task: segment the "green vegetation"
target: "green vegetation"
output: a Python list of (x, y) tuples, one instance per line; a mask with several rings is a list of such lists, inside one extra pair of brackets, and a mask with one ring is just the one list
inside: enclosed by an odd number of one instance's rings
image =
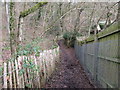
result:
[(19, 71), (19, 75), (22, 75), (25, 71), (25, 69), (30, 69), (31, 71), (29, 74), (31, 75), (31, 79), (33, 79), (33, 76), (34, 72), (38, 71), (38, 67), (35, 67), (37, 66), (33, 63), (33, 59), (27, 59), (29, 58), (23, 60), (23, 65), (22, 65), (24, 69), (22, 69)]
[(68, 46), (66, 47), (74, 47), (75, 39), (76, 41), (76, 36), (77, 36), (81, 35), (79, 33), (71, 32), (67, 32), (65, 33), (64, 33), (63, 37), (65, 41), (64, 43)]
[(104, 23), (101, 23), (99, 24), (101, 29), (104, 29), (105, 25)]
[(13, 16), (15, 16), (13, 12), (14, 12), (14, 3), (12, 2), (10, 2), (10, 18), (9, 22), (10, 30), (10, 44), (11, 54), (12, 56), (14, 52), (15, 53), (16, 48), (15, 50), (16, 45), (15, 47), (16, 43), (15, 37), (16, 39), (15, 32), (15, 17)]
[(120, 29), (120, 22), (118, 22), (110, 26), (103, 31), (97, 34), (98, 36), (99, 37), (100, 37), (113, 32)]
[(37, 56), (39, 56), (40, 50), (41, 49), (38, 43), (43, 40), (39, 38), (37, 38), (32, 41), (33, 42), (28, 43), (25, 45), (24, 46), (20, 45), (19, 45), (18, 49), (19, 47), (18, 56), (26, 55), (24, 56), (35, 54)]
[(82, 41), (78, 41), (79, 44), (84, 44), (86, 42), (90, 42), (94, 40), (97, 35), (98, 39), (99, 38), (107, 35), (113, 32), (119, 31), (120, 27), (120, 22), (118, 22), (110, 26), (103, 31), (99, 33), (95, 36), (96, 35), (93, 35), (89, 37)]
[[(31, 71), (28, 73), (30, 75), (29, 80), (33, 80), (34, 79), (34, 75), (38, 73), (36, 72), (38, 72), (40, 67), (36, 66), (33, 62), (35, 60), (31, 59), (26, 58), (26, 59), (23, 60), (23, 64), (22, 67), (24, 68), (19, 71), (19, 75), (25, 74), (23, 73), (27, 71), (25, 70), (28, 69)], [(27, 82), (26, 87), (31, 88), (32, 85), (29, 83), (28, 84)]]
[(52, 45), (51, 49), (54, 49), (58, 47), (58, 45)]
[(0, 76), (1, 76), (3, 71), (3, 67), (0, 67)]

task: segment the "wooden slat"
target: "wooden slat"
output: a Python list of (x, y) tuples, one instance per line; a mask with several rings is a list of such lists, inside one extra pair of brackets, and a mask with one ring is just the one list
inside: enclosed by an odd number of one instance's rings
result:
[[(28, 67), (27, 70), (28, 76), (29, 84), (32, 84), (32, 80), (30, 78), (30, 69)], [(27, 57), (27, 60), (29, 60), (29, 57)]]
[(39, 73), (40, 79), (40, 86), (41, 88), (41, 84), (42, 80), (41, 82), (42, 78), (42, 72), (41, 74), (42, 68), (42, 64), (41, 60), (42, 58), (42, 54), (40, 52), (39, 63), (40, 69), (39, 67), (40, 71)]
[[(21, 62), (21, 57), (19, 57), (18, 60), (18, 65), (19, 71), (22, 69), (21, 64), (22, 60)], [(19, 88), (22, 88), (22, 79), (21, 81), (22, 78), (20, 74), (19, 77)]]
[(27, 76), (28, 84), (32, 83), (31, 82), (30, 79), (29, 70), (27, 67)]
[[(46, 56), (45, 60), (45, 64), (46, 72), (46, 77), (48, 80), (49, 74), (48, 61)], [(47, 57), (47, 52), (46, 55)]]
[(47, 71), (45, 64), (46, 66), (46, 61), (45, 56), (47, 55), (46, 52), (43, 60), (44, 66), (44, 71), (45, 77), (44, 75), (46, 81), (47, 75), (46, 77), (47, 73), (46, 75), (47, 72), (46, 69)]
[(51, 74), (53, 71), (53, 60), (52, 51), (50, 51), (50, 62), (51, 70)]
[(42, 52), (42, 56), (41, 60), (42, 68), (41, 66), (42, 70), (41, 74), (42, 72), (42, 77), (41, 82), (43, 88), (44, 78), (43, 72), (45, 75), (44, 70), (44, 68), (43, 57), (44, 54)]
[[(21, 76), (22, 82), (22, 88), (24, 88), (25, 87), (24, 82), (24, 72)], [(23, 70), (22, 62), (23, 64), (23, 57), (22, 55), (21, 60), (22, 64), (21, 62), (21, 67)]]
[(4, 62), (4, 82), (3, 80), (4, 83), (3, 88), (7, 88), (7, 74), (6, 76), (7, 72), (7, 64), (8, 63)]
[[(0, 89), (4, 88), (3, 87), (2, 82), (3, 81), (1, 76), (0, 78)], [(3, 64), (3, 60), (0, 60), (0, 68), (4, 67)], [(3, 75), (3, 71), (1, 71), (1, 75)]]
[(46, 72), (45, 63), (45, 59), (43, 59), (43, 63), (44, 71), (43, 69), (44, 73), (44, 84), (46, 80)]
[[(14, 88), (16, 88), (16, 75), (14, 70), (13, 75), (13, 80)], [(14, 61), (12, 61), (12, 69), (15, 70), (14, 65)]]
[[(36, 78), (35, 71), (32, 70), (34, 69), (29, 69), (31, 70), (29, 71), (34, 73), (30, 76), (32, 76), (31, 83), (32, 87), (36, 86), (35, 85), (34, 78)], [(34, 65), (34, 57), (33, 56), (29, 56), (29, 58)]]
[[(38, 88), (40, 88), (40, 83), (39, 72), (37, 71), (38, 83)], [(34, 62), (36, 66), (36, 70), (37, 69), (38, 69), (37, 66), (38, 66), (37, 61), (37, 57), (34, 56)]]
[[(24, 76), (24, 80), (25, 84), (24, 82), (25, 86), (28, 82), (27, 77), (27, 72), (26, 74), (27, 70), (27, 69), (23, 67), (24, 71), (25, 69)], [(25, 57), (24, 55), (23, 58), (23, 62), (24, 64)]]
[[(29, 77), (27, 76), (28, 72), (28, 69), (26, 68), (25, 76), (27, 85), (29, 82)], [(25, 55), (24, 59), (27, 60), (27, 57)]]
[(49, 57), (49, 59), (47, 59), (47, 62), (48, 66), (47, 64), (48, 68), (47, 66), (48, 70), (48, 78), (51, 74), (51, 68), (50, 59), (50, 55), (51, 54), (47, 53)]
[(16, 74), (16, 79), (17, 83), (15, 84), (17, 84), (17, 88), (20, 88), (19, 76), (18, 73), (19, 75), (18, 70), (18, 65), (17, 60), (15, 60), (15, 64)]
[(53, 72), (55, 68), (55, 61), (56, 57), (55, 52), (55, 48), (52, 53), (53, 57)]
[(46, 74), (44, 61), (45, 59), (44, 58), (45, 54), (44, 56), (45, 53), (42, 53), (42, 58), (41, 59), (43, 72), (44, 74), (42, 77), (42, 87), (44, 87), (46, 79)]
[(38, 56), (37, 61), (39, 68), (38, 74), (39, 76), (39, 88), (41, 88), (41, 65), (39, 59), (40, 61), (40, 56), (39, 58)]
[[(34, 73), (32, 74), (33, 78), (31, 79), (31, 83), (32, 89), (34, 86), (34, 82), (33, 84), (34, 75), (35, 77)], [(32, 68), (31, 70), (30, 68), (30, 72), (33, 72)], [(30, 61), (32, 58), (33, 57), (29, 57)], [(32, 62), (33, 62), (33, 61), (32, 60)]]
[(9, 71), (9, 75), (10, 73), (9, 78), (10, 88), (14, 87), (12, 85), (12, 73), (11, 62), (9, 62), (9, 69), (8, 67)]

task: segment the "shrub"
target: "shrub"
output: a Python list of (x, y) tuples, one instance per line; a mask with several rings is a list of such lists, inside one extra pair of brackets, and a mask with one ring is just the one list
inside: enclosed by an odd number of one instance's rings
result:
[(65, 41), (66, 42), (64, 42), (66, 46), (67, 44), (67, 47), (74, 47), (74, 43), (76, 39), (77, 33), (73, 32), (68, 32), (64, 33), (63, 37)]

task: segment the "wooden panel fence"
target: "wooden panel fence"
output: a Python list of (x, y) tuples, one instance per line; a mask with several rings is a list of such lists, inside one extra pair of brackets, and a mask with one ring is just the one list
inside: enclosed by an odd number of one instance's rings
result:
[(103, 31), (97, 34), (96, 36), (92, 36), (83, 40), (79, 40), (78, 38), (75, 44), (75, 50), (77, 58), (79, 59), (81, 64), (84, 68), (86, 72), (87, 72), (89, 76), (94, 82), (97, 86), (107, 88), (120, 88), (120, 52), (120, 23), (115, 23)]
[(22, 56), (18, 57), (18, 60), (8, 61), (10, 62), (4, 62), (2, 68), (0, 72), (1, 74), (0, 73), (1, 77), (0, 75), (1, 82), (0, 83), (2, 87), (0, 88), (23, 88), (27, 87), (32, 88), (40, 88), (44, 87), (46, 81), (50, 76), (54, 70), (55, 68), (55, 63), (59, 61), (59, 47), (51, 50), (45, 50), (38, 56), (32, 55), (34, 56)]

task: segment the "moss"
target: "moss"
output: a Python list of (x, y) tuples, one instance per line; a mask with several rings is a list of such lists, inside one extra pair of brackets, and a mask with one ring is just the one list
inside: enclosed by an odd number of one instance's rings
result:
[(12, 2), (10, 2), (10, 10), (12, 10), (14, 6), (14, 3)]
[(12, 2), (10, 2), (10, 24), (9, 22), (10, 26), (10, 30), (12, 30), (14, 27), (14, 22), (15, 20), (13, 16), (13, 11), (14, 3)]
[(103, 31), (97, 34), (98, 36), (98, 38), (110, 33), (114, 32), (115, 31), (120, 29), (120, 22), (116, 23), (110, 26)]
[(88, 42), (93, 41), (94, 41), (95, 37), (99, 37), (98, 38), (100, 37), (108, 34), (120, 29), (120, 22), (118, 22), (110, 26), (103, 31), (99, 33), (95, 36), (96, 35), (93, 35), (82, 41), (77, 40), (78, 45), (81, 45)]
[(86, 39), (86, 42), (89, 42), (94, 40), (95, 35), (93, 35), (91, 36)]
[(93, 35), (91, 36), (86, 39), (82, 41), (78, 41), (77, 39), (78, 44), (81, 45), (88, 42), (93, 41), (95, 36)]
[(77, 40), (77, 44), (80, 45), (84, 44), (86, 41), (86, 40), (81, 41)]
[(23, 17), (25, 17), (31, 13), (35, 11), (44, 5), (48, 3), (46, 2), (39, 2), (39, 3), (29, 9), (22, 12), (20, 12), (20, 18)]

